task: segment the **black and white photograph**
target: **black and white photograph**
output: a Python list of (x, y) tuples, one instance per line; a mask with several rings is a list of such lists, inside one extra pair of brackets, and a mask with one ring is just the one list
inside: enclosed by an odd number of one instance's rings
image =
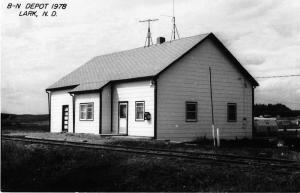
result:
[(98, 0), (1, 0), (1, 192), (300, 192), (300, 0)]

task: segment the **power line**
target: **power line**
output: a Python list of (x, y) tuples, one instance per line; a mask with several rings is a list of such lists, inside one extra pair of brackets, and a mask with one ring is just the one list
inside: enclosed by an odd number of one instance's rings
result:
[(257, 78), (279, 78), (292, 77), (296, 77), (300, 76), (300, 74), (295, 74), (291, 75), (280, 75), (268, 76), (254, 77)]

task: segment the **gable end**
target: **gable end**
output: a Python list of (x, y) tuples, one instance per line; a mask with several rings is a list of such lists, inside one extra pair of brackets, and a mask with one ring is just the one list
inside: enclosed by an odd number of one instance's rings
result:
[(259, 86), (258, 82), (252, 77), (249, 73), (241, 64), (231, 53), (216, 36), (212, 33), (211, 33), (203, 39), (186, 52), (182, 54), (182, 55), (169, 65), (157, 74), (156, 77), (158, 77), (159, 76), (174, 64), (185, 56), (189, 53), (193, 51), (195, 48), (206, 40), (208, 39), (212, 40), (212, 41), (220, 50), (234, 65), (251, 83), (253, 87)]

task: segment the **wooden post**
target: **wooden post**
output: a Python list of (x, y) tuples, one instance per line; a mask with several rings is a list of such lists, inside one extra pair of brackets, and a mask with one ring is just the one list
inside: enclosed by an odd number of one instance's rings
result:
[(215, 141), (215, 131), (213, 123), (212, 125), (212, 135), (214, 148), (216, 146)]
[(213, 103), (212, 88), (211, 72), (211, 67), (209, 67), (209, 71), (210, 85), (210, 91), (211, 107), (211, 111), (212, 115), (211, 113), (212, 119), (212, 133), (214, 147), (216, 145), (215, 142), (215, 136), (214, 132), (215, 134), (214, 127), (214, 118)]
[(216, 131), (217, 133), (217, 147), (220, 147), (220, 134), (219, 129), (218, 127)]

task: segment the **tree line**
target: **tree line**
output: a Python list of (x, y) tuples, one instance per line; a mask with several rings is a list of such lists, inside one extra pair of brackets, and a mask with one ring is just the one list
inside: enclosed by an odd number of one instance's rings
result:
[(267, 116), (276, 117), (278, 116), (283, 117), (291, 117), (300, 116), (300, 110), (292, 110), (283, 104), (279, 104), (281, 103), (277, 104), (255, 104), (254, 107), (254, 115), (255, 117), (269, 115)]

